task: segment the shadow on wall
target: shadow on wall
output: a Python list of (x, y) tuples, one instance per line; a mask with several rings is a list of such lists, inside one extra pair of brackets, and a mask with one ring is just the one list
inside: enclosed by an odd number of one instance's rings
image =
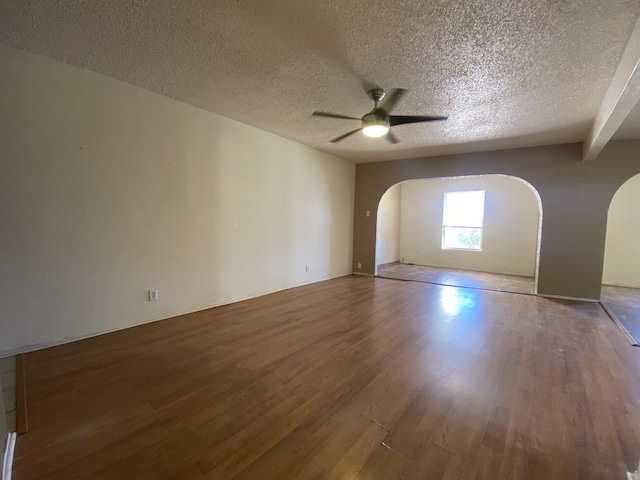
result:
[[(542, 203), (537, 191), (531, 184), (515, 176), (493, 174), (404, 181), (389, 188), (382, 197), (378, 205), (376, 232), (376, 274), (378, 265), (399, 261), (404, 263), (534, 277), (537, 291), (537, 286), (542, 218)], [(445, 192), (485, 191), (484, 216), (482, 227), (482, 245), (479, 251), (442, 248), (444, 198)]]

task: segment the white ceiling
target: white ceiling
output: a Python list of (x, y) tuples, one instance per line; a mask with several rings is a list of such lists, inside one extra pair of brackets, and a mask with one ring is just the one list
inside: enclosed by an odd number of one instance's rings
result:
[[(3, 0), (0, 4), (0, 42), (86, 68), (355, 161), (372, 161), (448, 153), (580, 141), (585, 139), (640, 12), (640, 0), (430, 0), (377, 1), (373, 0), (209, 0), (156, 1), (96, 0), (73, 2), (34, 0)], [(355, 135), (334, 146), (327, 140), (359, 126), (359, 122), (310, 117), (315, 109), (360, 117), (373, 107), (365, 92), (372, 86), (408, 88), (409, 92), (395, 109), (394, 114), (449, 115), (449, 121), (393, 127), (401, 143), (391, 146), (384, 140)]]

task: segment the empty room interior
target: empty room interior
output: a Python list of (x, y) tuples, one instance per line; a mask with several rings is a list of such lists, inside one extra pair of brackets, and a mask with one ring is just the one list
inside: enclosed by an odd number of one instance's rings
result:
[(507, 2), (495, 0), (459, 1), (344, 2), (274, 1), (47, 2), (7, 0), (0, 4), (0, 432), (2, 479), (257, 479), (638, 480), (640, 472), (640, 0)]

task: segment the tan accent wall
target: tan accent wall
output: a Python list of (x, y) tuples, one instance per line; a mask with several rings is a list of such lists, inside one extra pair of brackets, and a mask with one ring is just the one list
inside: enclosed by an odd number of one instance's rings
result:
[[(2, 393), (1, 395), (2, 389), (2, 385), (0, 381), (0, 458), (3, 458), (3, 456), (7, 434), (8, 434), (8, 427), (5, 412), (4, 401)], [(1, 473), (1, 467), (0, 470)]]
[[(540, 194), (543, 210), (538, 287), (538, 294), (590, 299), (599, 299), (601, 286), (608, 207), (615, 192), (628, 179), (640, 172), (640, 140), (611, 142), (596, 161), (586, 163), (581, 160), (582, 144), (572, 144), (475, 153), (406, 160), (358, 164), (356, 170), (356, 190), (354, 218), (353, 272), (373, 274), (375, 269), (376, 212), (381, 197), (389, 187), (405, 180), (469, 175), (504, 174), (518, 177), (530, 183)], [(358, 263), (363, 264), (361, 269), (356, 268)], [(368, 218), (366, 211), (372, 211)]]

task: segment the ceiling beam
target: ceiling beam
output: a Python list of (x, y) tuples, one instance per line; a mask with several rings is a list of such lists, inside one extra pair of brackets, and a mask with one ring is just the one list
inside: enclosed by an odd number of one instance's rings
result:
[(635, 26), (617, 69), (596, 116), (591, 132), (584, 144), (583, 157), (585, 161), (594, 160), (609, 141), (636, 104), (640, 99), (640, 17)]

